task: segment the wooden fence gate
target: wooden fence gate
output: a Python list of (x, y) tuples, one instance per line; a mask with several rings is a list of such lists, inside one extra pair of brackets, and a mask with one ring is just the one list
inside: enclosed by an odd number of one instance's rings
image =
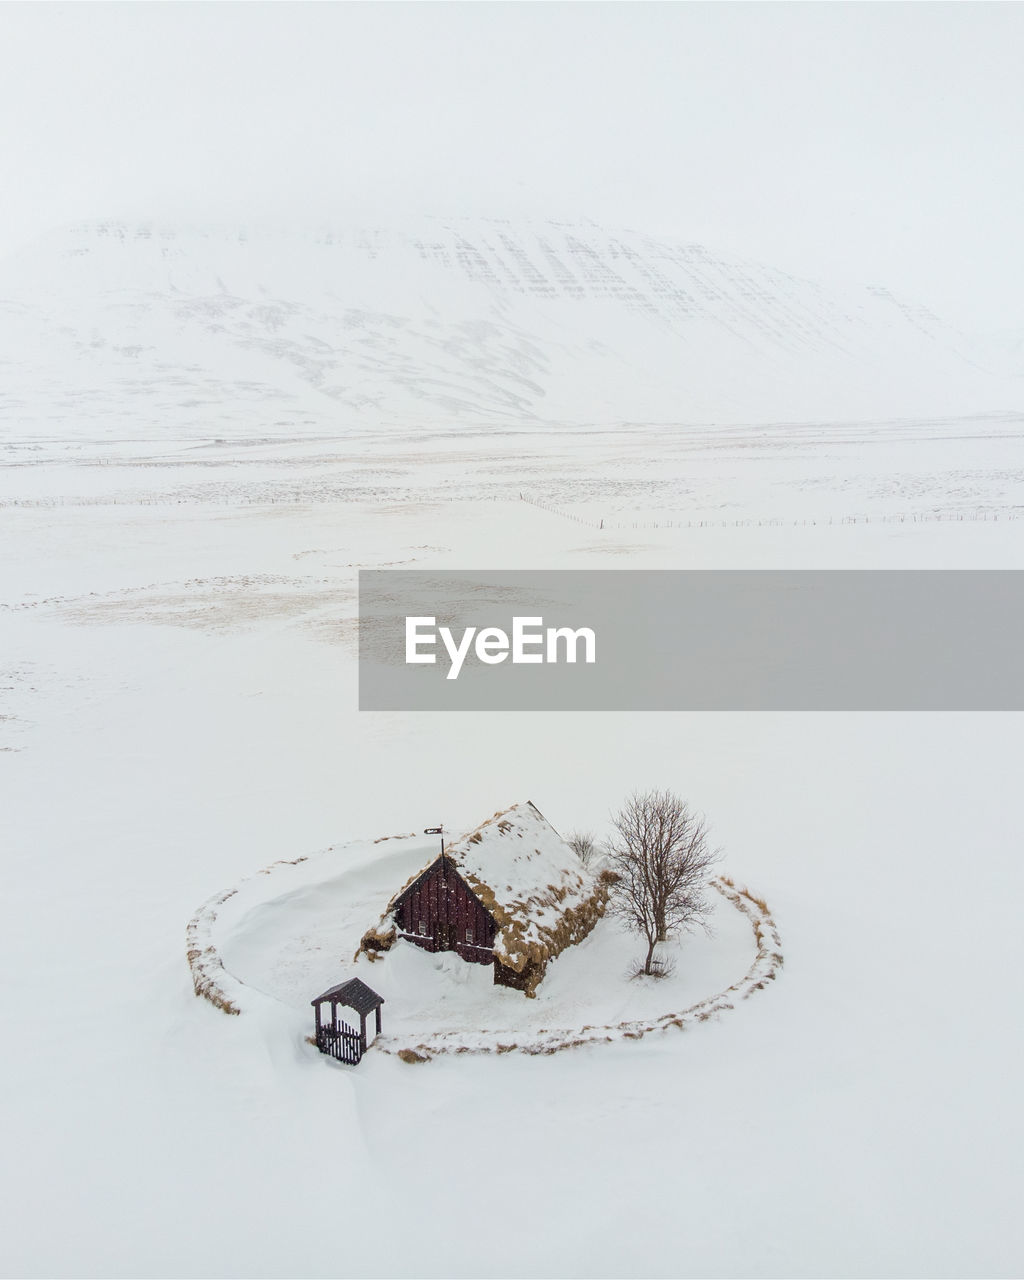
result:
[[(331, 988), (311, 1001), (315, 1014), (315, 1041), (320, 1051), (345, 1064), (358, 1065), (367, 1048), (366, 1020), (369, 1013), (375, 1013), (376, 1033), (381, 1033), (381, 1006), (385, 1000), (359, 979), (354, 978)], [(355, 1010), (361, 1020), (359, 1033), (338, 1017), (338, 1005)]]
[(336, 1031), (330, 1026), (322, 1026), (317, 1033), (317, 1048), (340, 1062), (352, 1065), (358, 1065), (364, 1052), (364, 1045), (361, 1035), (346, 1023), (340, 1020)]

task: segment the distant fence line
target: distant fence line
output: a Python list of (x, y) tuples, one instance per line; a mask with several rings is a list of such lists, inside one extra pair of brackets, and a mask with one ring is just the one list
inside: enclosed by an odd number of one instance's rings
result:
[(527, 496), (521, 493), (520, 500), (541, 510), (582, 526), (598, 530), (639, 530), (670, 529), (835, 526), (877, 524), (982, 522), (992, 523), (1019, 519), (1016, 511), (995, 512), (984, 508), (954, 509), (948, 511), (865, 515), (855, 515), (785, 519), (770, 517), (749, 517), (730, 520), (700, 519), (649, 521), (614, 521), (607, 518), (588, 518)]
[[(0, 508), (44, 509), (71, 507), (212, 505), (235, 506), (300, 505), (325, 505), (345, 501), (345, 495), (336, 494), (327, 496), (303, 495), (296, 496), (254, 497), (237, 495), (223, 496), (212, 495), (179, 497), (153, 496), (64, 496), (15, 499), (0, 499)], [(379, 504), (389, 506), (394, 505), (393, 500)]]
[[(83, 507), (209, 505), (236, 506), (327, 505), (348, 502), (353, 504), (372, 502), (381, 507), (392, 507), (404, 501), (421, 501), (423, 496), (418, 490), (412, 497), (402, 493), (369, 498), (345, 493), (264, 496), (234, 495), (200, 495), (172, 496), (150, 495), (91, 496), (79, 495), (46, 496), (31, 498), (0, 498), (0, 508), (43, 509)], [(432, 502), (455, 502), (469, 500), (464, 496), (430, 494)], [(490, 495), (476, 500), (508, 500), (505, 495)]]
[[(667, 529), (734, 528), (779, 528), (974, 522), (993, 523), (1019, 520), (1022, 514), (1017, 510), (994, 511), (986, 508), (958, 508), (927, 512), (882, 513), (797, 518), (753, 517), (727, 519), (697, 518), (650, 521), (586, 517), (520, 493), (519, 501), (575, 524), (596, 530), (635, 531)], [(365, 502), (362, 497), (337, 493), (277, 496), (223, 495), (190, 495), (179, 497), (158, 495), (94, 496), (71, 495), (0, 499), (0, 509), (46, 509), (84, 507), (208, 505), (235, 506), (327, 505), (348, 501), (354, 503)], [(452, 503), (471, 500), (514, 501), (505, 495), (494, 494), (470, 499), (463, 495), (439, 495), (434, 493), (431, 501)], [(402, 501), (401, 495), (390, 495), (375, 500), (378, 506), (391, 507)]]

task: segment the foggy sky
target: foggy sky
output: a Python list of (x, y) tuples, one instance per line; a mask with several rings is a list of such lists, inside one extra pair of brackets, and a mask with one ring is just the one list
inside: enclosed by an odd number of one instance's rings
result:
[(235, 4), (0, 5), (0, 254), (67, 221), (113, 216), (195, 221), (269, 218), (302, 223), (400, 221), (408, 213), (575, 217), (691, 240), (817, 278), (884, 284), (967, 326), (1024, 330), (1024, 74), (1024, 7), (1017, 3), (921, 4)]

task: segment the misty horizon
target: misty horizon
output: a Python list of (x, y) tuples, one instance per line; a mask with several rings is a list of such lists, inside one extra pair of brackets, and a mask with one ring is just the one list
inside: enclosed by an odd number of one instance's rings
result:
[(1024, 266), (1019, 248), (1024, 188), (1017, 143), (1024, 121), (1017, 52), (1024, 42), (1024, 11), (1016, 5), (498, 5), (7, 5), (0, 54), (0, 154), (10, 181), (0, 223), (0, 258), (56, 227), (94, 219), (375, 223), (386, 217), (452, 216), (578, 219), (698, 244), (805, 277), (882, 286), (967, 329), (1021, 331)]

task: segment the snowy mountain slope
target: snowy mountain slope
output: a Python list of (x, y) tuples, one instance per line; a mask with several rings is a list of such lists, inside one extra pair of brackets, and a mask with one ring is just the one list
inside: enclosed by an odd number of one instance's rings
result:
[(1020, 381), (987, 372), (968, 358), (969, 343), (936, 318), (877, 289), (830, 289), (760, 265), (717, 258), (701, 247), (583, 225), (438, 220), (415, 229), (310, 233), (179, 228), (99, 222), (56, 233), (0, 267), (0, 429), (10, 433), (125, 434), (164, 430), (202, 436), (324, 432), (403, 425), (814, 420), (1014, 409)]

